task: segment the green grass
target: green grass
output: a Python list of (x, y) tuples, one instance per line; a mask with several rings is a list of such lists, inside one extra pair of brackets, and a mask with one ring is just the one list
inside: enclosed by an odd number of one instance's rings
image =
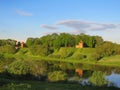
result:
[(105, 57), (98, 62), (101, 66), (102, 65), (113, 66), (120, 67), (120, 55), (117, 55), (113, 56)]
[(26, 60), (30, 60), (28, 61), (33, 60), (38, 60), (53, 61), (58, 61), (72, 63), (76, 63), (89, 64), (93, 65), (95, 64), (107, 66), (115, 66), (120, 67), (120, 55), (113, 56), (109, 57), (106, 57), (98, 61), (94, 61), (87, 59), (89, 58), (79, 59), (78, 60), (70, 57), (73, 57), (78, 54), (86, 55), (88, 58), (93, 52), (94, 54), (95, 50), (94, 48), (83, 48), (79, 49), (73, 48), (62, 48), (58, 51), (57, 51), (54, 53), (52, 54), (60, 54), (66, 50), (67, 50), (68, 53), (69, 51), (73, 52), (72, 56), (65, 58), (55, 58), (47, 56), (45, 57), (32, 55), (28, 49), (29, 48), (22, 48), (24, 49), (20, 49), (20, 51), (15, 54), (5, 54), (5, 57), (12, 57), (16, 59), (17, 60), (21, 59)]
[(119, 90), (119, 88), (111, 87), (97, 87), (91, 86), (93, 87), (89, 86), (82, 86), (78, 84), (76, 84), (70, 83), (72, 84), (68, 83), (51, 83), (47, 82), (33, 81), (15, 81), (11, 82), (11, 83), (0, 87), (0, 90)]

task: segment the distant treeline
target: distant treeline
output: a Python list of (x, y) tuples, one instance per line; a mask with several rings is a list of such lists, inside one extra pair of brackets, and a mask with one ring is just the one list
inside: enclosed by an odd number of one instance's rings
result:
[(102, 38), (103, 37), (97, 36), (92, 36), (84, 34), (83, 33), (78, 35), (71, 34), (67, 33), (63, 33), (59, 34), (53, 33), (54, 34), (44, 36), (40, 38), (28, 38), (26, 42), (27, 46), (29, 47), (35, 45), (43, 45), (48, 47), (52, 47), (56, 49), (59, 49), (61, 47), (75, 47), (75, 45), (76, 45), (81, 41), (85, 42), (84, 43), (85, 48), (86, 47), (90, 47), (92, 48), (102, 44), (104, 42)]

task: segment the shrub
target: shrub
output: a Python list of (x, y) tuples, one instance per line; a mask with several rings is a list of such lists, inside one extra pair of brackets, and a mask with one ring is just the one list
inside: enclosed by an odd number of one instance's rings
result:
[(105, 73), (104, 73), (100, 71), (95, 71), (89, 79), (89, 80), (93, 85), (97, 86), (101, 87), (99, 86), (103, 86), (107, 85), (108, 82), (105, 78)]
[(60, 81), (64, 81), (67, 80), (67, 74), (65, 72), (61, 71), (56, 71), (48, 73), (48, 77), (49, 81), (54, 82)]
[(17, 51), (16, 50), (14, 46), (6, 45), (8, 46), (0, 46), (0, 53), (6, 53), (13, 54)]
[(40, 61), (36, 60), (38, 61), (33, 61), (29, 62), (30, 66), (30, 74), (35, 75), (33, 76), (37, 77), (40, 75), (44, 75), (42, 76), (46, 75), (48, 67), (48, 65), (46, 61), (41, 61), (43, 60)]
[(26, 61), (22, 60), (19, 60), (15, 61), (8, 66), (7, 71), (12, 74), (17, 75), (25, 75), (29, 73), (30, 69), (29, 65)]

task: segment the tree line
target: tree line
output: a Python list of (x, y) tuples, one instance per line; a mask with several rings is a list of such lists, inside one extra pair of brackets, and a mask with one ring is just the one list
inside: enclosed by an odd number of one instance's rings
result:
[[(34, 55), (47, 56), (48, 56), (53, 53), (59, 50), (60, 50), (61, 53), (62, 51), (62, 55), (65, 51), (67, 55), (68, 52), (68, 56), (66, 57), (72, 56), (70, 55), (74, 54), (74, 49), (70, 50), (68, 47), (76, 48), (74, 47), (81, 41), (83, 41), (84, 45), (84, 48), (94, 48), (95, 50), (95, 52), (92, 52), (91, 57), (95, 59), (96, 60), (98, 60), (106, 56), (117, 55), (119, 55), (120, 53), (120, 45), (118, 44), (107, 41), (104, 41), (102, 37), (98, 36), (92, 36), (81, 33), (83, 34), (81, 34), (73, 35), (75, 34), (63, 33), (58, 34), (56, 33), (52, 33), (54, 34), (49, 34), (41, 37), (39, 38), (27, 38), (25, 45), (25, 47), (29, 49), (30, 53)], [(16, 53), (20, 51), (20, 48), (16, 49), (15, 47), (16, 45), (16, 41), (14, 40), (9, 39), (5, 40), (0, 40), (0, 54), (3, 53), (8, 53), (12, 54)], [(81, 55), (79, 54), (74, 56), (80, 57), (80, 59), (86, 57), (85, 55)], [(68, 49), (63, 49), (63, 51), (59, 48), (62, 48), (65, 47)], [(23, 53), (27, 52), (23, 50), (22, 53)], [(57, 56), (57, 55), (53, 57), (59, 57), (59, 55)]]

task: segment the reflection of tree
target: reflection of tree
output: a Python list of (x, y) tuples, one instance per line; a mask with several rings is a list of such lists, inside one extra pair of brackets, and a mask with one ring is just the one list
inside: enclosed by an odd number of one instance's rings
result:
[(100, 71), (95, 71), (92, 75), (89, 80), (93, 85), (98, 86), (103, 86), (107, 85), (108, 82), (105, 78), (106, 74)]
[(93, 72), (92, 70), (84, 70), (84, 72), (83, 77), (86, 78), (91, 77)]

